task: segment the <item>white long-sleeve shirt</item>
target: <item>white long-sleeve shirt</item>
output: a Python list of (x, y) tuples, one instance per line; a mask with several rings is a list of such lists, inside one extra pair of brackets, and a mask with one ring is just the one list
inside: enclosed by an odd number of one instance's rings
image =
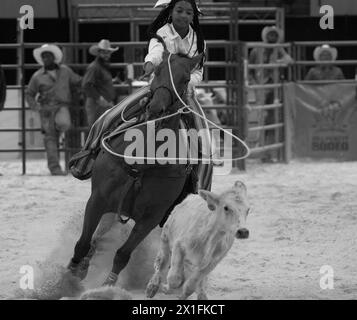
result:
[[(171, 23), (167, 23), (157, 31), (157, 35), (162, 37), (166, 45), (168, 51), (173, 54), (180, 53), (187, 55), (189, 57), (193, 57), (199, 54), (197, 47), (197, 35), (190, 25), (189, 27), (189, 31), (185, 38), (182, 39), (175, 29)], [(154, 66), (158, 66), (162, 61), (162, 56), (164, 49), (163, 45), (155, 37), (150, 40), (149, 46), (148, 53), (144, 61), (147, 62), (152, 62)], [(203, 68), (195, 68), (191, 73), (190, 85), (194, 86), (198, 84), (202, 81), (203, 75)]]

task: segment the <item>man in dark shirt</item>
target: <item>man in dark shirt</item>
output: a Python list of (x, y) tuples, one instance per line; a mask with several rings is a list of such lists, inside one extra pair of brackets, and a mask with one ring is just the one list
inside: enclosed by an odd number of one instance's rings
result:
[(88, 124), (91, 127), (96, 120), (107, 110), (112, 107), (115, 97), (115, 92), (112, 77), (110, 70), (110, 62), (111, 54), (120, 48), (112, 48), (109, 40), (103, 39), (96, 45), (90, 46), (89, 52), (97, 58), (88, 66), (82, 82), (82, 87), (86, 95), (85, 109), (86, 109)]
[(59, 133), (67, 131), (71, 125), (71, 119), (69, 110), (72, 100), (71, 88), (81, 85), (81, 77), (72, 71), (68, 66), (61, 64), (62, 56), (62, 52), (58, 46), (50, 44), (46, 44), (38, 48), (34, 49), (33, 54), (36, 61), (43, 67), (34, 73), (30, 80), (26, 93), (26, 100), (31, 110), (40, 112), (42, 130), (44, 134), (44, 142), (47, 155), (48, 167), (52, 175), (64, 175), (66, 174), (61, 168), (59, 163), (58, 148), (58, 143)]

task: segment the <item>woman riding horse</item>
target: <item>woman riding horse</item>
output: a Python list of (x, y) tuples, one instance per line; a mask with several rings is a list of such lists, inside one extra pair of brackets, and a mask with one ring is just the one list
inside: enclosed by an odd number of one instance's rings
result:
[[(110, 212), (117, 212), (125, 209), (129, 217), (135, 221), (135, 225), (128, 239), (115, 255), (112, 271), (105, 281), (104, 285), (114, 285), (120, 272), (128, 263), (131, 253), (144, 238), (170, 213), (174, 206), (182, 201), (188, 193), (197, 192), (197, 183), (201, 189), (210, 189), (212, 178), (212, 164), (202, 164), (185, 166), (181, 165), (158, 166), (152, 171), (141, 171), (145, 165), (135, 167), (129, 166), (121, 159), (116, 158), (108, 152), (101, 150), (96, 157), (93, 168), (92, 185), (92, 192), (87, 204), (82, 234), (76, 245), (74, 255), (67, 268), (75, 275), (84, 278), (87, 272), (89, 261), (86, 257), (90, 249), (92, 236), (103, 214)], [(202, 81), (202, 69), (205, 45), (200, 28), (198, 18), (199, 12), (194, 0), (173, 0), (160, 13), (149, 29), (150, 40), (148, 53), (144, 66), (145, 76), (150, 76), (155, 70), (155, 76), (150, 87), (152, 94), (151, 99), (146, 106), (147, 113), (150, 119), (161, 114), (176, 113), (175, 117), (157, 123), (163, 124), (172, 129), (178, 134), (179, 120), (183, 116), (189, 128), (208, 128), (206, 120), (192, 114), (174, 112), (182, 105), (181, 100), (186, 98), (191, 108), (204, 118), (204, 113), (194, 96), (194, 85)], [(129, 143), (124, 141), (122, 135), (107, 140), (111, 148), (119, 154), (124, 154), (125, 150)], [(93, 126), (91, 131), (95, 130), (96, 125), (101, 128), (97, 131), (102, 132), (105, 127), (105, 114), (101, 120)], [(187, 175), (191, 170), (195, 172), (199, 179), (193, 182)], [(147, 132), (143, 125), (140, 129), (147, 136)], [(140, 187), (136, 185), (139, 176)], [(138, 119), (141, 114), (137, 113)], [(138, 177), (134, 171), (139, 173)], [(125, 203), (130, 204), (125, 207)]]
[[(200, 26), (199, 19), (200, 12), (196, 4), (195, 0), (168, 0), (166, 1), (158, 1), (158, 3), (166, 3), (167, 6), (161, 11), (155, 21), (150, 25), (148, 30), (149, 44), (149, 52), (145, 58), (144, 71), (145, 71), (144, 78), (151, 75), (162, 60), (162, 54), (165, 49), (174, 54), (182, 54), (188, 57), (194, 57), (201, 54), (202, 59), (197, 67), (192, 70), (186, 97), (187, 101), (191, 108), (202, 115), (205, 115), (195, 96), (195, 86), (201, 82), (203, 77), (203, 66), (205, 55), (205, 44), (203, 34)], [(206, 174), (200, 174), (200, 170), (205, 169), (207, 170), (207, 166), (194, 165), (192, 175), (194, 180), (207, 176)], [(193, 187), (193, 192), (197, 193), (198, 187), (206, 189), (210, 188), (210, 183), (202, 181), (197, 181)], [(192, 126), (197, 129), (207, 127), (207, 125), (199, 123), (203, 118), (193, 117), (194, 124)]]

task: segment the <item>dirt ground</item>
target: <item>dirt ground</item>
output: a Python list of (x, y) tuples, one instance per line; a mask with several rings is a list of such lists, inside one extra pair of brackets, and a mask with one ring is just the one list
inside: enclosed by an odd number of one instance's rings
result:
[[(229, 187), (238, 179), (247, 185), (252, 212), (248, 219), (250, 238), (246, 240), (236, 240), (231, 250), (210, 276), (208, 295), (212, 299), (357, 299), (357, 162), (330, 162), (294, 161), (289, 164), (259, 164), (253, 161), (248, 163), (248, 170), (244, 173), (213, 177), (213, 191), (219, 191)], [(37, 160), (28, 164), (28, 175), (22, 177), (21, 164), (16, 161), (1, 161), (0, 166), (0, 187), (0, 299), (11, 298), (19, 287), (21, 265), (38, 266), (45, 263), (55, 265), (66, 266), (73, 252), (73, 247), (80, 233), (85, 203), (90, 193), (90, 181), (78, 181), (71, 176), (61, 177), (49, 177), (45, 162)], [(160, 229), (156, 229), (134, 254), (119, 283), (127, 289), (133, 299), (145, 299), (143, 288), (153, 272), (152, 265), (156, 251)], [(127, 227), (118, 224), (103, 238), (84, 285), (89, 289), (101, 284), (110, 268), (114, 253), (129, 231)], [(322, 275), (319, 270), (324, 266), (330, 266), (333, 271), (333, 289), (321, 289), (320, 284)], [(157, 294), (156, 299), (175, 299), (174, 295)]]

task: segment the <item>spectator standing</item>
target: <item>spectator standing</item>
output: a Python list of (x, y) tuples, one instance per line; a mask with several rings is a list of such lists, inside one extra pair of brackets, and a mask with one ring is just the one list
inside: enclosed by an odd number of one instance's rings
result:
[[(321, 64), (314, 67), (312, 67), (306, 75), (305, 80), (341, 80), (346, 78), (340, 68), (332, 64)], [(326, 44), (316, 47), (313, 53), (314, 60), (318, 62), (321, 61), (321, 62), (334, 61), (337, 59), (338, 54), (337, 49)]]
[(89, 65), (83, 78), (82, 87), (86, 95), (85, 107), (87, 116), (88, 124), (91, 127), (96, 120), (107, 110), (113, 106), (115, 98), (115, 88), (114, 90), (112, 75), (110, 71), (110, 61), (112, 53), (118, 50), (118, 47), (115, 48), (111, 47), (110, 40), (102, 39), (99, 43), (90, 47), (89, 50), (90, 54), (96, 57), (94, 61)]
[(67, 174), (61, 169), (59, 162), (58, 141), (60, 132), (66, 132), (71, 126), (71, 119), (69, 110), (72, 100), (71, 89), (76, 86), (80, 86), (81, 77), (75, 73), (67, 66), (61, 63), (63, 56), (61, 49), (57, 46), (52, 44), (45, 44), (40, 47), (33, 50), (34, 59), (43, 67), (35, 72), (31, 78), (26, 93), (26, 99), (31, 110), (40, 112), (42, 131), (44, 134), (44, 142), (47, 155), (48, 167), (52, 175), (63, 175)]
[[(252, 49), (249, 55), (249, 64), (259, 64), (282, 63), (289, 64), (293, 62), (293, 60), (289, 54), (281, 47), (269, 48), (257, 47)], [(282, 74), (274, 75), (274, 68), (259, 68), (249, 70), (249, 80), (250, 84), (271, 84), (279, 82)], [(264, 43), (269, 44), (275, 44), (283, 42), (284, 37), (283, 30), (274, 26), (267, 26), (263, 28), (261, 37)], [(276, 97), (274, 97), (274, 90), (270, 89), (265, 89), (260, 99), (258, 99), (258, 103), (263, 104), (273, 104)], [(266, 113), (264, 120), (265, 125), (273, 124), (275, 121), (274, 109), (268, 109)], [(266, 130), (264, 134), (265, 145), (274, 143), (274, 130)], [(272, 153), (267, 150), (261, 160), (264, 162), (273, 162)]]

